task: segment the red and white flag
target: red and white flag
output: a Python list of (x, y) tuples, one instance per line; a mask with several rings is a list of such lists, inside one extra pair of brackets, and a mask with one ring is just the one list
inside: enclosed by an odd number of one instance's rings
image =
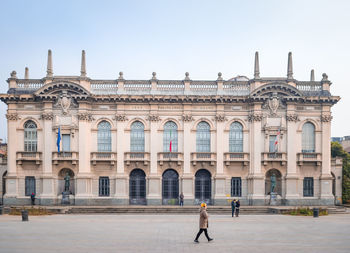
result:
[(274, 144), (274, 152), (277, 152), (278, 150), (278, 145), (280, 137), (280, 129), (278, 129), (278, 132), (277, 132)]
[(169, 148), (169, 152), (172, 152), (172, 144), (171, 131), (170, 132), (170, 141)]

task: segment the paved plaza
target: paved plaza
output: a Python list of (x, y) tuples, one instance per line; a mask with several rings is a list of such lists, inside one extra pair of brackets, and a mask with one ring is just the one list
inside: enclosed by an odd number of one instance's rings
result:
[(39, 253), (64, 252), (70, 253), (79, 252), (168, 252), (258, 252), (350, 252), (350, 214), (324, 216), (319, 218), (307, 217), (296, 217), (280, 215), (243, 215), (238, 218), (233, 218), (223, 215), (210, 215), (209, 222), (209, 235), (214, 238), (213, 242), (208, 243), (202, 233), (199, 244), (195, 244), (193, 240), (198, 230), (198, 215), (157, 215), (60, 215), (29, 217), (29, 222), (22, 222), (20, 216), (14, 216), (4, 215), (0, 216), (0, 251), (5, 253), (18, 252), (22, 253), (27, 252)]

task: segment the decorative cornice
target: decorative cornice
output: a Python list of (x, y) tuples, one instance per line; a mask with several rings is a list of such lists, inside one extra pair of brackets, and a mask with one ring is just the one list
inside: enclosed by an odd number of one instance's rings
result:
[(260, 114), (256, 113), (252, 113), (248, 115), (248, 121), (251, 122), (257, 121), (261, 121), (263, 117), (263, 115), (259, 113)]
[(292, 122), (296, 122), (300, 121), (299, 116), (296, 114), (287, 114), (286, 116), (286, 120)]
[(225, 115), (223, 114), (217, 114), (214, 118), (214, 120), (218, 122), (222, 122), (227, 121), (227, 119)]
[(90, 121), (90, 122), (94, 120), (93, 116), (89, 113), (80, 113), (76, 116), (78, 116), (78, 120), (85, 121)]
[(333, 118), (331, 115), (321, 115), (321, 122), (331, 122)]
[(10, 114), (6, 114), (7, 121), (8, 120), (16, 121), (21, 119), (21, 117), (16, 113), (8, 113)]
[(116, 114), (114, 118), (116, 121), (126, 121), (129, 119), (125, 116), (127, 115), (117, 114)]
[(150, 121), (155, 122), (157, 122), (161, 120), (159, 116), (157, 115), (149, 115), (147, 119)]
[(52, 113), (43, 113), (40, 118), (40, 119), (45, 120), (53, 120), (54, 116)]
[(183, 116), (182, 114), (182, 120), (185, 122), (189, 122), (194, 121), (194, 120), (193, 116), (188, 114), (184, 114)]

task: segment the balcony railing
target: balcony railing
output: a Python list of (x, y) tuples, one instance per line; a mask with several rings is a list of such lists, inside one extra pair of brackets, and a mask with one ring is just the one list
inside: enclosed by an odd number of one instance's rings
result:
[(194, 152), (192, 153), (191, 154), (191, 163), (192, 161), (193, 165), (196, 165), (197, 162), (210, 162), (211, 165), (214, 165), (216, 161), (216, 153), (210, 152)]
[(73, 164), (76, 164), (79, 158), (78, 153), (78, 152), (73, 151), (65, 152), (67, 151), (64, 151), (60, 152), (52, 152), (52, 159), (54, 164), (58, 164), (60, 162), (65, 161), (69, 161)]
[(183, 153), (177, 152), (161, 152), (159, 153), (158, 154), (158, 160), (161, 166), (162, 164), (163, 166), (163, 162), (177, 162), (179, 166), (180, 164), (181, 166), (181, 162), (183, 162)]
[(150, 154), (147, 152), (125, 152), (124, 155), (124, 159), (127, 165), (130, 165), (131, 162), (142, 162), (145, 164), (143, 165), (148, 165), (150, 160)]
[(42, 152), (17, 152), (17, 164), (22, 164), (23, 161), (32, 161), (36, 163), (36, 164), (40, 164), (42, 160)]
[(226, 165), (230, 165), (231, 162), (242, 162), (245, 164), (243, 165), (248, 165), (249, 161), (249, 153), (239, 152), (226, 152), (228, 153), (224, 153), (224, 161)]
[(276, 161), (277, 162), (281, 162), (281, 165), (285, 165), (287, 161), (287, 157), (286, 153), (280, 152), (266, 152), (262, 153), (262, 160), (265, 166), (268, 162), (272, 162)]
[(116, 161), (117, 155), (117, 153), (113, 152), (91, 152), (91, 163), (92, 161), (93, 165), (96, 165), (97, 162), (110, 162), (111, 165), (114, 165)]
[(301, 165), (305, 162), (310, 162), (318, 164), (316, 165), (321, 165), (322, 161), (322, 157), (321, 153), (314, 153), (316, 152), (310, 153), (306, 153), (307, 152), (303, 153), (298, 153), (297, 156), (297, 161), (299, 165)]

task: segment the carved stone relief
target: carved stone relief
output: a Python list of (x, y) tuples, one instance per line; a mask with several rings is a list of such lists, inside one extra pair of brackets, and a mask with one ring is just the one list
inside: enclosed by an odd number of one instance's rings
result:
[(222, 122), (227, 121), (227, 119), (225, 115), (223, 114), (219, 114), (215, 116), (214, 119), (214, 120), (218, 122)]
[(263, 115), (260, 113), (252, 113), (248, 115), (248, 120), (249, 122), (260, 121), (263, 119)]
[(155, 122), (157, 122), (161, 120), (159, 116), (157, 115), (149, 115), (147, 119), (150, 121)]
[(114, 118), (116, 121), (127, 121), (128, 119), (126, 115), (118, 114), (116, 114)]
[(43, 113), (40, 118), (40, 119), (47, 120), (53, 120), (54, 116), (52, 113)]
[(292, 122), (296, 122), (300, 121), (299, 116), (296, 114), (287, 114), (286, 116), (286, 120)]
[(331, 115), (321, 115), (321, 122), (331, 122), (333, 118)]
[(189, 122), (194, 121), (194, 120), (193, 116), (188, 114), (184, 114), (183, 116), (182, 114), (182, 120), (185, 122)]
[(6, 114), (6, 116), (7, 120), (11, 120), (16, 121), (21, 119), (21, 117), (16, 113), (8, 113), (10, 114)]
[(65, 115), (69, 113), (69, 109), (73, 107), (78, 107), (77, 103), (74, 100), (71, 96), (67, 91), (63, 90), (56, 101), (55, 105), (54, 103), (54, 108), (60, 108), (62, 111), (63, 115)]
[(78, 119), (78, 120), (85, 121), (90, 121), (90, 122), (94, 120), (93, 116), (91, 115), (93, 114), (87, 113), (79, 113), (78, 115), (77, 113)]

